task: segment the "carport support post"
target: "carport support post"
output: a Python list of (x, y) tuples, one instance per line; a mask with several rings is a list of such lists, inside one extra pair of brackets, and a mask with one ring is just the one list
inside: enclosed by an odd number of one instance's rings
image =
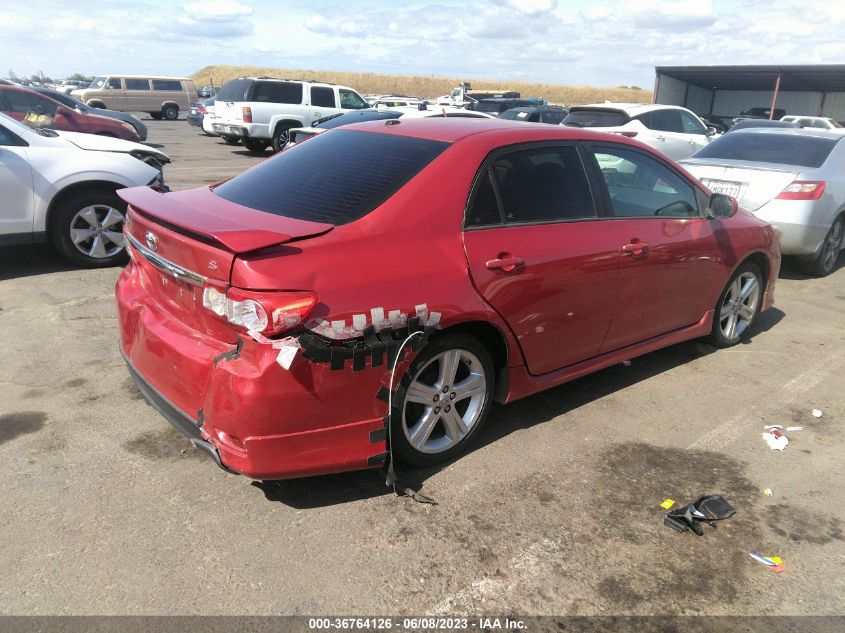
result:
[(774, 113), (777, 99), (780, 87), (782, 73), (779, 72), (776, 81), (773, 94), (772, 104), (771, 104), (769, 120), (773, 120)]

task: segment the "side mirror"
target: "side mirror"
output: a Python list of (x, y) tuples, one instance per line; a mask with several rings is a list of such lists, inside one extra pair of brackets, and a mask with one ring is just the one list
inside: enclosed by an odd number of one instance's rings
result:
[(708, 126), (706, 129), (706, 133), (705, 133), (707, 137), (711, 137), (715, 136), (718, 132), (716, 128), (712, 126)]
[(706, 211), (706, 216), (710, 219), (723, 218), (730, 217), (736, 213), (738, 209), (738, 204), (735, 198), (724, 194), (715, 193), (710, 197), (709, 205)]

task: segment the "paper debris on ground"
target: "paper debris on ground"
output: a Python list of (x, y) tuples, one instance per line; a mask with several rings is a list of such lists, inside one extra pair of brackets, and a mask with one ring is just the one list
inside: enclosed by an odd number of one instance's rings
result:
[(812, 413), (813, 417), (818, 418), (822, 417), (823, 413), (820, 409), (813, 409)]
[(774, 433), (766, 432), (762, 434), (762, 437), (767, 443), (772, 450), (776, 450), (783, 451), (789, 443), (787, 437), (778, 431), (776, 429)]
[(666, 498), (660, 505), (663, 508), (667, 510), (669, 509), (675, 504), (675, 500)]

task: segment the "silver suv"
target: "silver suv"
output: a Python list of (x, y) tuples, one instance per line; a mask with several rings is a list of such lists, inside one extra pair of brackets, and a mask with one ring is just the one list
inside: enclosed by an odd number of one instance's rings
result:
[(290, 128), (310, 126), (312, 122), (331, 114), (368, 107), (367, 102), (353, 89), (332, 84), (301, 80), (278, 79), (267, 77), (244, 77), (230, 80), (223, 85), (216, 97), (213, 131), (230, 142), (239, 138), (248, 150), (261, 152), (271, 145), (274, 151), (280, 151), (288, 141)]

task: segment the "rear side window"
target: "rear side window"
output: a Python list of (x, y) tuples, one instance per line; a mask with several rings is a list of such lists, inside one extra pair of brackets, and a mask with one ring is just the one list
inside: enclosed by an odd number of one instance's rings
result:
[(327, 107), (332, 108), (336, 107), (334, 92), (333, 88), (326, 87), (312, 86), (310, 90), (311, 101), (311, 105), (315, 107)]
[(563, 121), (564, 125), (576, 127), (616, 127), (625, 125), (630, 119), (624, 112), (611, 110), (577, 110), (569, 113)]
[(837, 143), (838, 139), (822, 138), (801, 134), (747, 132), (737, 131), (721, 136), (705, 146), (694, 155), (695, 158), (723, 159), (770, 163), (815, 168), (821, 167)]
[(303, 100), (303, 84), (296, 82), (286, 82), (278, 81), (274, 82), (258, 81), (255, 86), (251, 100), (257, 102), (265, 102), (291, 104), (301, 104)]
[(224, 84), (216, 96), (217, 100), (224, 101), (243, 101), (247, 100), (247, 94), (254, 81), (250, 79), (233, 79)]
[(150, 84), (148, 79), (140, 79), (127, 78), (125, 81), (125, 86), (126, 90), (150, 90)]
[[(488, 168), (493, 180), (486, 175), (478, 182), (467, 221), (468, 226), (499, 224), (503, 216), (505, 223), (545, 222), (596, 217), (592, 196), (584, 169), (577, 149), (573, 146), (535, 148), (510, 152), (496, 159)], [(494, 191), (494, 183), (498, 194), (498, 199)]]
[(423, 139), (347, 130), (335, 130), (314, 137), (268, 160), (215, 188), (214, 193), (233, 203), (274, 214), (304, 220), (340, 225), (359, 219), (383, 203), (448, 147), (448, 143)]
[(153, 90), (166, 91), (181, 91), (182, 87), (181, 82), (177, 80), (159, 80), (153, 79), (152, 84)]

